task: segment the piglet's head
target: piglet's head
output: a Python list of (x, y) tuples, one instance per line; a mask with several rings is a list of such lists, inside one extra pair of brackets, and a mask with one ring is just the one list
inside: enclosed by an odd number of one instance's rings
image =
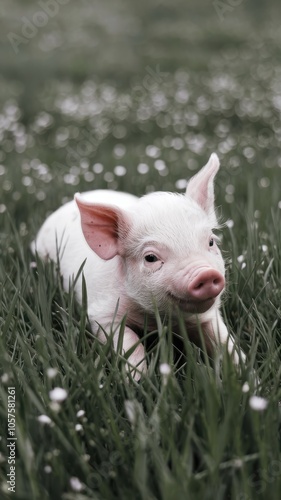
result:
[(142, 197), (128, 209), (124, 210), (119, 207), (87, 202), (78, 193), (75, 197), (81, 216), (81, 224), (86, 241), (95, 253), (104, 260), (112, 259), (118, 255), (124, 258), (126, 272), (124, 276), (126, 293), (145, 310), (153, 312), (153, 303), (157, 303), (159, 310), (165, 310), (172, 302), (187, 312), (203, 312), (212, 306), (224, 287), (224, 264), (212, 230), (217, 224), (214, 203), (214, 178), (219, 168), (219, 161), (216, 154), (212, 154), (206, 166), (201, 169), (198, 174), (191, 178), (187, 185), (186, 194), (162, 193), (152, 193)]

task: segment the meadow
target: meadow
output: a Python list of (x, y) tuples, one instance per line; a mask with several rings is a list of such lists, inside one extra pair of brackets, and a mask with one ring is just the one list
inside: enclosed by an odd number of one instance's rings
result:
[[(276, 2), (224, 0), (220, 2), (171, 1), (133, 3), (128, 0), (54, 2), (52, 14), (42, 16), (42, 3), (31, 0), (8, 2), (1, 2), (0, 154), (0, 498), (54, 500), (157, 499), (226, 500), (280, 499), (281, 485), (281, 185), (281, 36)], [(203, 165), (214, 150), (220, 156), (221, 168), (216, 181), (216, 200), (221, 222), (221, 246), (227, 267), (227, 288), (222, 306), (224, 321), (248, 356), (245, 364), (238, 373), (227, 356), (219, 352), (211, 361), (204, 350), (192, 345), (183, 326), (180, 344), (171, 331), (169, 318), (157, 319), (158, 329), (151, 335), (144, 331), (149, 371), (139, 382), (127, 379), (121, 354), (115, 355), (110, 344), (103, 346), (92, 335), (87, 321), (86, 297), (81, 307), (76, 304), (72, 285), (66, 294), (52, 264), (43, 263), (30, 253), (30, 244), (46, 216), (79, 191), (100, 188), (118, 189), (140, 195), (156, 190), (184, 192), (187, 180)], [(256, 370), (261, 383), (256, 389), (252, 370)], [(8, 482), (14, 472), (15, 465), (15, 493)], [(15, 436), (15, 456), (11, 445)]]

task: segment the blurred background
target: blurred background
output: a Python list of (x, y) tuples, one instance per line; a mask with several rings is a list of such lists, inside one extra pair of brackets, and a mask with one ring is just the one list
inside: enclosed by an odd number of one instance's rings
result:
[[(281, 41), (280, 0), (0, 0), (0, 338), (1, 390), (0, 407), (1, 429), (7, 429), (6, 385), (16, 386), (17, 478), (18, 499), (138, 498), (249, 499), (280, 499), (280, 420), (276, 409), (280, 406), (281, 250)], [(184, 192), (187, 180), (205, 164), (214, 150), (221, 159), (221, 169), (216, 179), (217, 206), (226, 224), (222, 229), (223, 252), (227, 265), (227, 300), (221, 305), (225, 322), (247, 354), (247, 367), (235, 376), (229, 364), (214, 363), (214, 370), (195, 348), (186, 346), (181, 369), (176, 363), (168, 383), (158, 370), (158, 364), (174, 360), (170, 320), (159, 331), (159, 342), (149, 351), (150, 371), (146, 384), (124, 384), (117, 357), (106, 361), (109, 350), (92, 341), (86, 325), (86, 292), (81, 310), (74, 304), (72, 292), (66, 297), (52, 266), (34, 262), (28, 247), (46, 216), (79, 191), (103, 188), (124, 190), (140, 195), (157, 189)], [(254, 365), (263, 384), (254, 392), (266, 397), (266, 411), (252, 411)], [(5, 499), (7, 446), (4, 438), (0, 443), (0, 497)], [(56, 386), (66, 388), (68, 395), (61, 410), (51, 403), (49, 390)]]
[(265, 223), (271, 209), (279, 211), (281, 207), (281, 122), (281, 32), (279, 2), (272, 0), (168, 0), (133, 2), (129, 0), (13, 0), (1, 0), (0, 13), (1, 60), (0, 93), (0, 225), (3, 214), (9, 212), (23, 236), (29, 240), (48, 212), (74, 196), (74, 192), (98, 188), (108, 188), (130, 191), (139, 195), (154, 190), (184, 190), (187, 179), (206, 162), (211, 152), (217, 151), (223, 165), (218, 178), (217, 198), (225, 217), (240, 223), (247, 213)]

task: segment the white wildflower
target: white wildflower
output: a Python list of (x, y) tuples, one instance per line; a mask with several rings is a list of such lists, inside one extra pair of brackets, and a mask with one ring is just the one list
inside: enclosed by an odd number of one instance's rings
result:
[(84, 486), (83, 485), (77, 477), (71, 477), (70, 480), (70, 485), (73, 491), (79, 492), (83, 490)]
[(268, 400), (262, 397), (256, 396), (251, 396), (249, 400), (249, 403), (251, 408), (256, 411), (263, 411), (267, 408), (268, 404)]
[(56, 368), (49, 367), (47, 370), (47, 375), (49, 379), (52, 379), (57, 375), (58, 371)]
[(171, 372), (171, 368), (169, 364), (167, 363), (162, 363), (159, 368), (160, 370), (161, 375), (166, 376), (168, 376)]
[(126, 400), (125, 403), (125, 409), (127, 416), (129, 420), (132, 425), (135, 425), (137, 418), (137, 406), (135, 401)]
[(1, 376), (1, 380), (3, 384), (5, 384), (9, 381), (9, 377), (8, 373), (5, 373)]
[(42, 414), (37, 417), (37, 419), (40, 423), (48, 425), (52, 425), (53, 423), (49, 416)]
[(230, 229), (233, 228), (234, 224), (234, 221), (232, 219), (228, 219), (226, 222), (226, 226)]
[(245, 393), (249, 392), (250, 388), (249, 383), (247, 382), (245, 382), (242, 387), (242, 392)]
[(84, 416), (85, 415), (85, 411), (83, 410), (79, 410), (76, 415), (77, 418), (80, 418)]
[(51, 410), (56, 413), (59, 413), (61, 409), (61, 404), (56, 401), (51, 401), (49, 407), (50, 405)]
[(68, 394), (66, 390), (62, 388), (58, 387), (55, 388), (49, 392), (49, 396), (51, 400), (52, 401), (60, 403), (64, 401), (67, 398)]

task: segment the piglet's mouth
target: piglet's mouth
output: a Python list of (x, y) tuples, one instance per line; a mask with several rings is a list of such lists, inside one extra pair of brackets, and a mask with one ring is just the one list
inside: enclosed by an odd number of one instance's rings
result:
[(174, 304), (178, 306), (180, 309), (186, 312), (195, 313), (193, 314), (199, 313), (203, 313), (207, 311), (212, 307), (215, 302), (215, 297), (208, 298), (203, 300), (198, 300), (184, 299), (176, 296), (170, 292), (168, 292), (168, 296), (170, 301)]

